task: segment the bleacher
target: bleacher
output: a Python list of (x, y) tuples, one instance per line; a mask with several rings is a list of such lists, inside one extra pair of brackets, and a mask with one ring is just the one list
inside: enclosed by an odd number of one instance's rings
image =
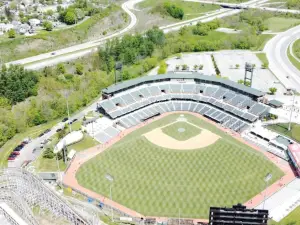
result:
[(171, 82), (166, 82), (146, 84), (141, 85), (117, 94), (99, 103), (101, 111), (112, 119), (116, 119), (126, 128), (136, 125), (148, 118), (165, 112), (176, 111), (187, 111), (196, 112), (210, 118), (235, 131), (240, 131), (250, 123), (255, 122), (258, 118), (269, 110), (269, 107), (256, 101), (250, 97), (218, 85), (210, 84), (197, 84), (192, 82), (186, 83), (179, 83), (175, 81)]

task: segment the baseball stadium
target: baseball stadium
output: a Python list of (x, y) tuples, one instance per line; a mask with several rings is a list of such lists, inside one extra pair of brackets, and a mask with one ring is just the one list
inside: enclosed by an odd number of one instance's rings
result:
[[(76, 155), (66, 171), (64, 178), (65, 185), (121, 212), (126, 216), (136, 218), (165, 218), (208, 219), (210, 206), (230, 207), (234, 204), (241, 203), (249, 207), (254, 207), (260, 204), (266, 196), (267, 189), (269, 194), (276, 191), (279, 182), (287, 181), (295, 176), (287, 164), (277, 163), (281, 153), (278, 147), (277, 155), (270, 151), (264, 151), (242, 135), (252, 130), (251, 135), (256, 134), (252, 127), (270, 112), (270, 107), (265, 102), (264, 92), (221, 78), (194, 73), (171, 73), (167, 74), (143, 77), (119, 83), (102, 90), (102, 99), (97, 105), (97, 109), (103, 116), (96, 120), (84, 121), (85, 131), (101, 144)], [(266, 174), (273, 174), (266, 186), (265, 180)]]

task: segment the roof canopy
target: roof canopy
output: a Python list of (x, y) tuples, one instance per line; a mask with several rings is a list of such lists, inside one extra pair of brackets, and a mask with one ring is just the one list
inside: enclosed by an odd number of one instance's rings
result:
[(237, 91), (242, 92), (247, 95), (254, 97), (260, 97), (264, 95), (264, 93), (256, 89), (242, 85), (227, 79), (221, 78), (214, 76), (210, 76), (204, 75), (194, 72), (190, 73), (168, 73), (163, 75), (145, 76), (130, 80), (119, 83), (115, 85), (112, 85), (102, 90), (103, 94), (112, 94), (144, 84), (149, 84), (149, 83), (169, 81), (172, 79), (179, 79), (183, 81), (187, 79), (193, 79), (197, 82), (202, 83), (211, 83), (227, 87), (227, 88), (231, 88)]

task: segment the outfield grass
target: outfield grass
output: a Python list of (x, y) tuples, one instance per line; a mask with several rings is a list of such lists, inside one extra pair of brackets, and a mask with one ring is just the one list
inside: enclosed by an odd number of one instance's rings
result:
[(147, 216), (160, 216), (177, 217), (180, 209), (181, 217), (194, 218), (208, 218), (209, 206), (230, 206), (239, 202), (243, 203), (263, 190), (265, 185), (264, 178), (267, 173), (273, 173), (272, 183), (284, 174), (262, 154), (241, 143), (209, 123), (191, 115), (185, 115), (189, 122), (213, 132), (222, 137), (215, 144), (202, 149), (181, 151), (161, 148), (149, 142), (142, 134), (175, 121), (180, 114), (173, 114), (139, 129), (133, 132), (101, 154), (87, 162), (81, 167), (76, 175), (78, 182), (83, 186), (107, 197), (109, 196), (109, 184), (104, 175), (109, 172), (114, 178), (112, 190), (114, 200)]
[(161, 1), (153, 0), (146, 0), (142, 2), (137, 4), (137, 7), (141, 9), (152, 8), (153, 11), (154, 9), (154, 13), (160, 13), (156, 8), (166, 2), (170, 2), (175, 4), (179, 7), (183, 9), (185, 15), (184, 16), (184, 20), (190, 19), (201, 16), (201, 14), (203, 14), (207, 12), (215, 10), (220, 9), (220, 6), (209, 4), (203, 4), (195, 2), (186, 2), (182, 0), (159, 0)]
[[(201, 133), (201, 129), (185, 122), (176, 122), (176, 123), (169, 125), (163, 128), (162, 129), (163, 132), (168, 135), (172, 137), (177, 140), (182, 141), (187, 140)], [(183, 129), (186, 131), (180, 132), (179, 132), (179, 129)]]
[(300, 142), (300, 125), (298, 124), (292, 123), (291, 126), (291, 131), (288, 131), (288, 127), (290, 125), (287, 123), (284, 123), (280, 124), (276, 124), (268, 125), (267, 128), (271, 130), (276, 131), (278, 133), (282, 134), (295, 140), (298, 142)]
[(272, 17), (268, 19), (267, 18), (267, 22), (269, 30), (270, 30), (274, 32), (278, 32), (286, 30), (290, 28), (299, 24), (300, 24), (300, 19), (292, 18), (276, 17)]
[(270, 220), (269, 225), (300, 225), (300, 206), (299, 206), (294, 210), (287, 216), (279, 222), (271, 221)]

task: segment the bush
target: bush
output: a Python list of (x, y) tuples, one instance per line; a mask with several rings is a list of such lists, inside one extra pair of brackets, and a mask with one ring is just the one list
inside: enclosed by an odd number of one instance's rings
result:
[(83, 73), (84, 68), (82, 64), (78, 63), (77, 65), (76, 63), (76, 74), (80, 75), (84, 74)]
[(46, 20), (43, 24), (43, 28), (44, 27), (46, 31), (52, 31), (53, 30), (53, 26), (51, 22), (47, 21)]
[(63, 63), (58, 63), (60, 64), (57, 64), (56, 68), (57, 74), (64, 74), (66, 71), (65, 67)]
[(168, 2), (167, 1), (164, 5), (164, 8), (169, 15), (173, 17), (173, 18), (180, 19), (182, 20), (184, 16), (184, 13), (183, 9), (179, 7), (174, 4), (172, 4)]
[(269, 90), (271, 95), (273, 95), (277, 92), (277, 88), (273, 87), (270, 87)]
[(16, 33), (14, 29), (10, 29), (8, 32), (8, 37), (11, 38), (15, 38), (16, 34)]
[(52, 152), (54, 151), (49, 148), (47, 148), (43, 153), (43, 158), (53, 159), (55, 156), (54, 152)]
[(160, 64), (160, 66), (158, 70), (158, 74), (165, 74), (167, 70), (167, 65), (165, 61), (162, 61)]

